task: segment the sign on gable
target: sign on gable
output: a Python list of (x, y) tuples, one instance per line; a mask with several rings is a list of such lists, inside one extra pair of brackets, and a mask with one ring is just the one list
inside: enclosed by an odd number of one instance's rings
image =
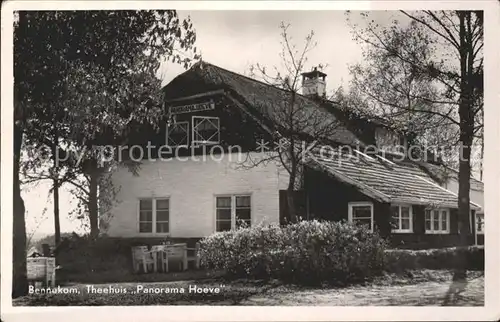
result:
[(178, 106), (171, 106), (170, 109), (171, 114), (178, 114), (196, 112), (202, 111), (211, 110), (215, 109), (215, 105), (214, 102), (206, 102), (202, 103), (199, 103), (186, 105)]

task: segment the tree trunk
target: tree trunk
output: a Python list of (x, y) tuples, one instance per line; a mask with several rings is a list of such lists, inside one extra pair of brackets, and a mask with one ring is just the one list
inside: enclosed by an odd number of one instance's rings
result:
[(12, 297), (15, 298), (27, 294), (28, 288), (27, 278), (26, 253), (26, 237), (25, 214), (25, 209), (24, 202), (21, 196), (21, 190), (19, 177), (21, 148), (23, 137), (23, 131), (21, 125), (14, 123), (14, 149), (13, 182), (13, 264)]
[(298, 219), (296, 206), (295, 201), (295, 195), (294, 193), (296, 184), (297, 176), (297, 163), (295, 159), (293, 148), (293, 140), (290, 147), (289, 156), (291, 165), (290, 166), (289, 181), (287, 191), (288, 216), (290, 223), (295, 223)]
[(483, 175), (484, 155), (484, 131), (481, 138), (481, 142), (480, 159), (480, 181), (483, 181)]
[(92, 238), (96, 238), (99, 234), (98, 219), (98, 184), (99, 174), (98, 169), (92, 166), (90, 173), (89, 202), (89, 210), (90, 230), (90, 234)]
[(55, 244), (56, 248), (59, 244), (61, 239), (60, 227), (59, 198), (59, 182), (58, 178), (55, 177), (53, 180), (53, 189), (54, 215), (55, 240)]
[[(461, 147), (459, 165), (459, 180), (458, 203), (458, 223), (460, 246), (468, 246), (468, 241), (471, 233), (470, 228), (470, 185), (471, 167), (470, 160), (474, 129), (474, 120), (472, 98), (473, 87), (472, 66), (470, 51), (471, 43), (470, 35), (467, 34), (466, 23), (466, 12), (459, 12), (460, 26), (460, 60), (461, 76), (459, 106), (460, 128), (460, 141)], [(462, 256), (458, 256), (458, 268), (455, 273), (454, 279), (466, 279), (466, 257), (464, 251)]]
[(52, 147), (52, 156), (54, 164), (52, 169), (53, 171), (52, 175), (53, 179), (53, 194), (54, 220), (54, 224), (55, 248), (59, 245), (61, 237), (60, 232), (60, 227), (59, 204), (59, 168), (57, 156), (58, 140), (57, 126), (58, 125), (54, 124), (54, 139)]
[(288, 187), (287, 192), (287, 199), (288, 213), (289, 223), (293, 223), (297, 222), (297, 213), (296, 208), (294, 194), (294, 190), (292, 186), (292, 188)]

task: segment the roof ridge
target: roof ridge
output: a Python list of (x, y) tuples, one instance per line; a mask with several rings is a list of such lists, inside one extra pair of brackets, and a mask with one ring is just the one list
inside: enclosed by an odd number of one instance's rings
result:
[[(263, 81), (250, 77), (246, 75), (242, 74), (236, 72), (214, 64), (206, 61), (200, 61), (195, 64), (191, 67), (193, 68), (195, 65), (203, 63), (222, 70), (229, 73), (245, 78), (249, 80), (260, 84), (266, 86), (279, 90), (284, 92), (291, 93), (292, 91), (281, 88), (275, 85), (269, 84)], [(320, 105), (315, 101), (297, 92), (296, 94), (301, 97), (314, 103)], [(329, 102), (333, 103), (334, 102), (328, 101)]]

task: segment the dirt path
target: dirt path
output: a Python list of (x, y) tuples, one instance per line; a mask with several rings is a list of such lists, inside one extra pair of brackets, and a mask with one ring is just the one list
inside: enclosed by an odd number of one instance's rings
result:
[[(388, 306), (392, 305), (403, 306), (441, 306), (451, 286), (451, 282), (425, 282), (413, 285), (382, 286), (353, 287), (344, 289), (314, 290), (307, 290), (288, 292), (277, 289), (271, 292), (266, 293), (253, 296), (241, 302), (240, 305), (266, 305), (305, 306), (309, 305), (320, 306)], [(457, 306), (484, 306), (484, 277), (479, 277), (468, 282), (463, 292), (451, 300), (448, 305)], [(453, 286), (462, 286), (456, 284)]]

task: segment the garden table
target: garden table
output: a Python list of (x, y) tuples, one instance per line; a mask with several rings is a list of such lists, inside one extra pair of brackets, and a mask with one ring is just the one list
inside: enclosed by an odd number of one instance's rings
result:
[(158, 269), (157, 265), (160, 260), (163, 272), (168, 272), (168, 260), (173, 259), (179, 260), (182, 270), (187, 270), (188, 265), (187, 264), (188, 259), (187, 256), (187, 243), (177, 243), (179, 244), (155, 245), (151, 246), (151, 251), (154, 261), (154, 270), (156, 273)]

